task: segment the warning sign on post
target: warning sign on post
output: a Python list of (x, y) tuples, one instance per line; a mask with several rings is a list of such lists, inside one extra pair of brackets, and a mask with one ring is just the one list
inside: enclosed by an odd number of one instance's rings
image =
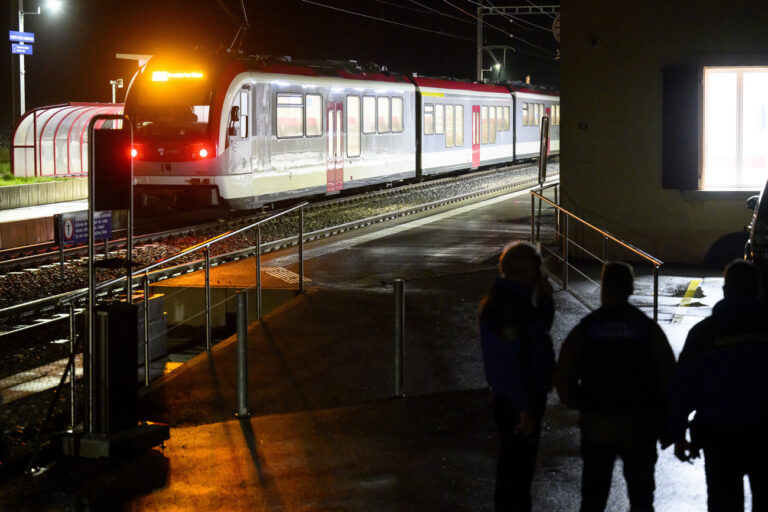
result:
[[(88, 242), (88, 211), (77, 211), (79, 212), (65, 213), (60, 215), (62, 244), (64, 245), (73, 245)], [(94, 221), (94, 240), (101, 240), (110, 238), (112, 234), (111, 211), (96, 211)]]

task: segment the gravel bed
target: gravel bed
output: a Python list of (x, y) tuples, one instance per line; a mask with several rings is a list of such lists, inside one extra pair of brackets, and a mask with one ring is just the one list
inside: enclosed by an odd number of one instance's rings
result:
[[(534, 165), (476, 176), (468, 175), (466, 179), (437, 184), (432, 187), (412, 188), (387, 194), (361, 198), (311, 209), (304, 214), (305, 231), (309, 232), (374, 216), (437, 200), (511, 184), (536, 175), (538, 171)], [(59, 264), (44, 266), (32, 272), (13, 272), (0, 276), (0, 309), (13, 305), (85, 287), (87, 286), (87, 259), (83, 259), (65, 264), (65, 275), (61, 277)], [(42, 334), (36, 333), (34, 342), (21, 338), (5, 343), (0, 353), (0, 379), (68, 356), (68, 345), (60, 341), (68, 336), (68, 322), (60, 322)], [(7, 404), (4, 413), (5, 436), (13, 456), (20, 457), (29, 455), (54, 392), (48, 391)], [(211, 231), (193, 236), (181, 236), (134, 249), (134, 257), (137, 265), (146, 266), (221, 233)], [(298, 228), (297, 215), (289, 215), (261, 227), (261, 241), (264, 243), (297, 235)], [(253, 246), (255, 242), (255, 232), (230, 238), (212, 247), (212, 255), (222, 254)], [(66, 425), (67, 412), (66, 397), (62, 397), (54, 419), (54, 427), (60, 429)], [(122, 275), (120, 270), (98, 269), (97, 282)], [(203, 255), (201, 250), (173, 263), (177, 264), (201, 259)], [(559, 172), (559, 164), (555, 163), (548, 166), (548, 175)], [(112, 251), (111, 256), (125, 256), (125, 251)]]

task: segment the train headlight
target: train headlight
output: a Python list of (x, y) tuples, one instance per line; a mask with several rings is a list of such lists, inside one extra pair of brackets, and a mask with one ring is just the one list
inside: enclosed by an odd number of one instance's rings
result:
[(130, 154), (131, 158), (136, 159), (143, 159), (144, 157), (144, 153), (143, 146), (140, 144), (135, 144), (131, 147)]
[(203, 143), (196, 143), (190, 144), (191, 156), (192, 160), (201, 159), (205, 159), (212, 155), (211, 151), (207, 145)]
[(201, 149), (200, 149), (198, 153), (200, 158), (205, 158), (208, 156), (208, 152), (207, 149), (203, 148)]

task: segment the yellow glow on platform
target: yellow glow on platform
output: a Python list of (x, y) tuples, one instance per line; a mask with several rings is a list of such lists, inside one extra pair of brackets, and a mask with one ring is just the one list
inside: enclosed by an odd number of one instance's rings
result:
[(152, 76), (152, 81), (159, 81), (163, 82), (171, 80), (182, 79), (184, 80), (189, 79), (203, 79), (205, 75), (201, 72), (179, 72), (157, 71), (153, 71)]

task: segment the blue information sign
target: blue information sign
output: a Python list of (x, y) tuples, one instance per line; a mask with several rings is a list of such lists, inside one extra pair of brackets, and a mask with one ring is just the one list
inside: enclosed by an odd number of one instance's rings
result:
[[(88, 211), (80, 211), (71, 213), (65, 213), (61, 215), (61, 227), (62, 241), (64, 245), (70, 245), (88, 242)], [(94, 222), (94, 240), (110, 238), (112, 233), (111, 216), (111, 211), (96, 211)]]
[(33, 55), (33, 48), (31, 45), (19, 44), (12, 44), (12, 54), (29, 55)]
[(28, 32), (9, 31), (9, 40), (12, 41), (26, 43), (34, 43), (35, 36), (34, 33)]

